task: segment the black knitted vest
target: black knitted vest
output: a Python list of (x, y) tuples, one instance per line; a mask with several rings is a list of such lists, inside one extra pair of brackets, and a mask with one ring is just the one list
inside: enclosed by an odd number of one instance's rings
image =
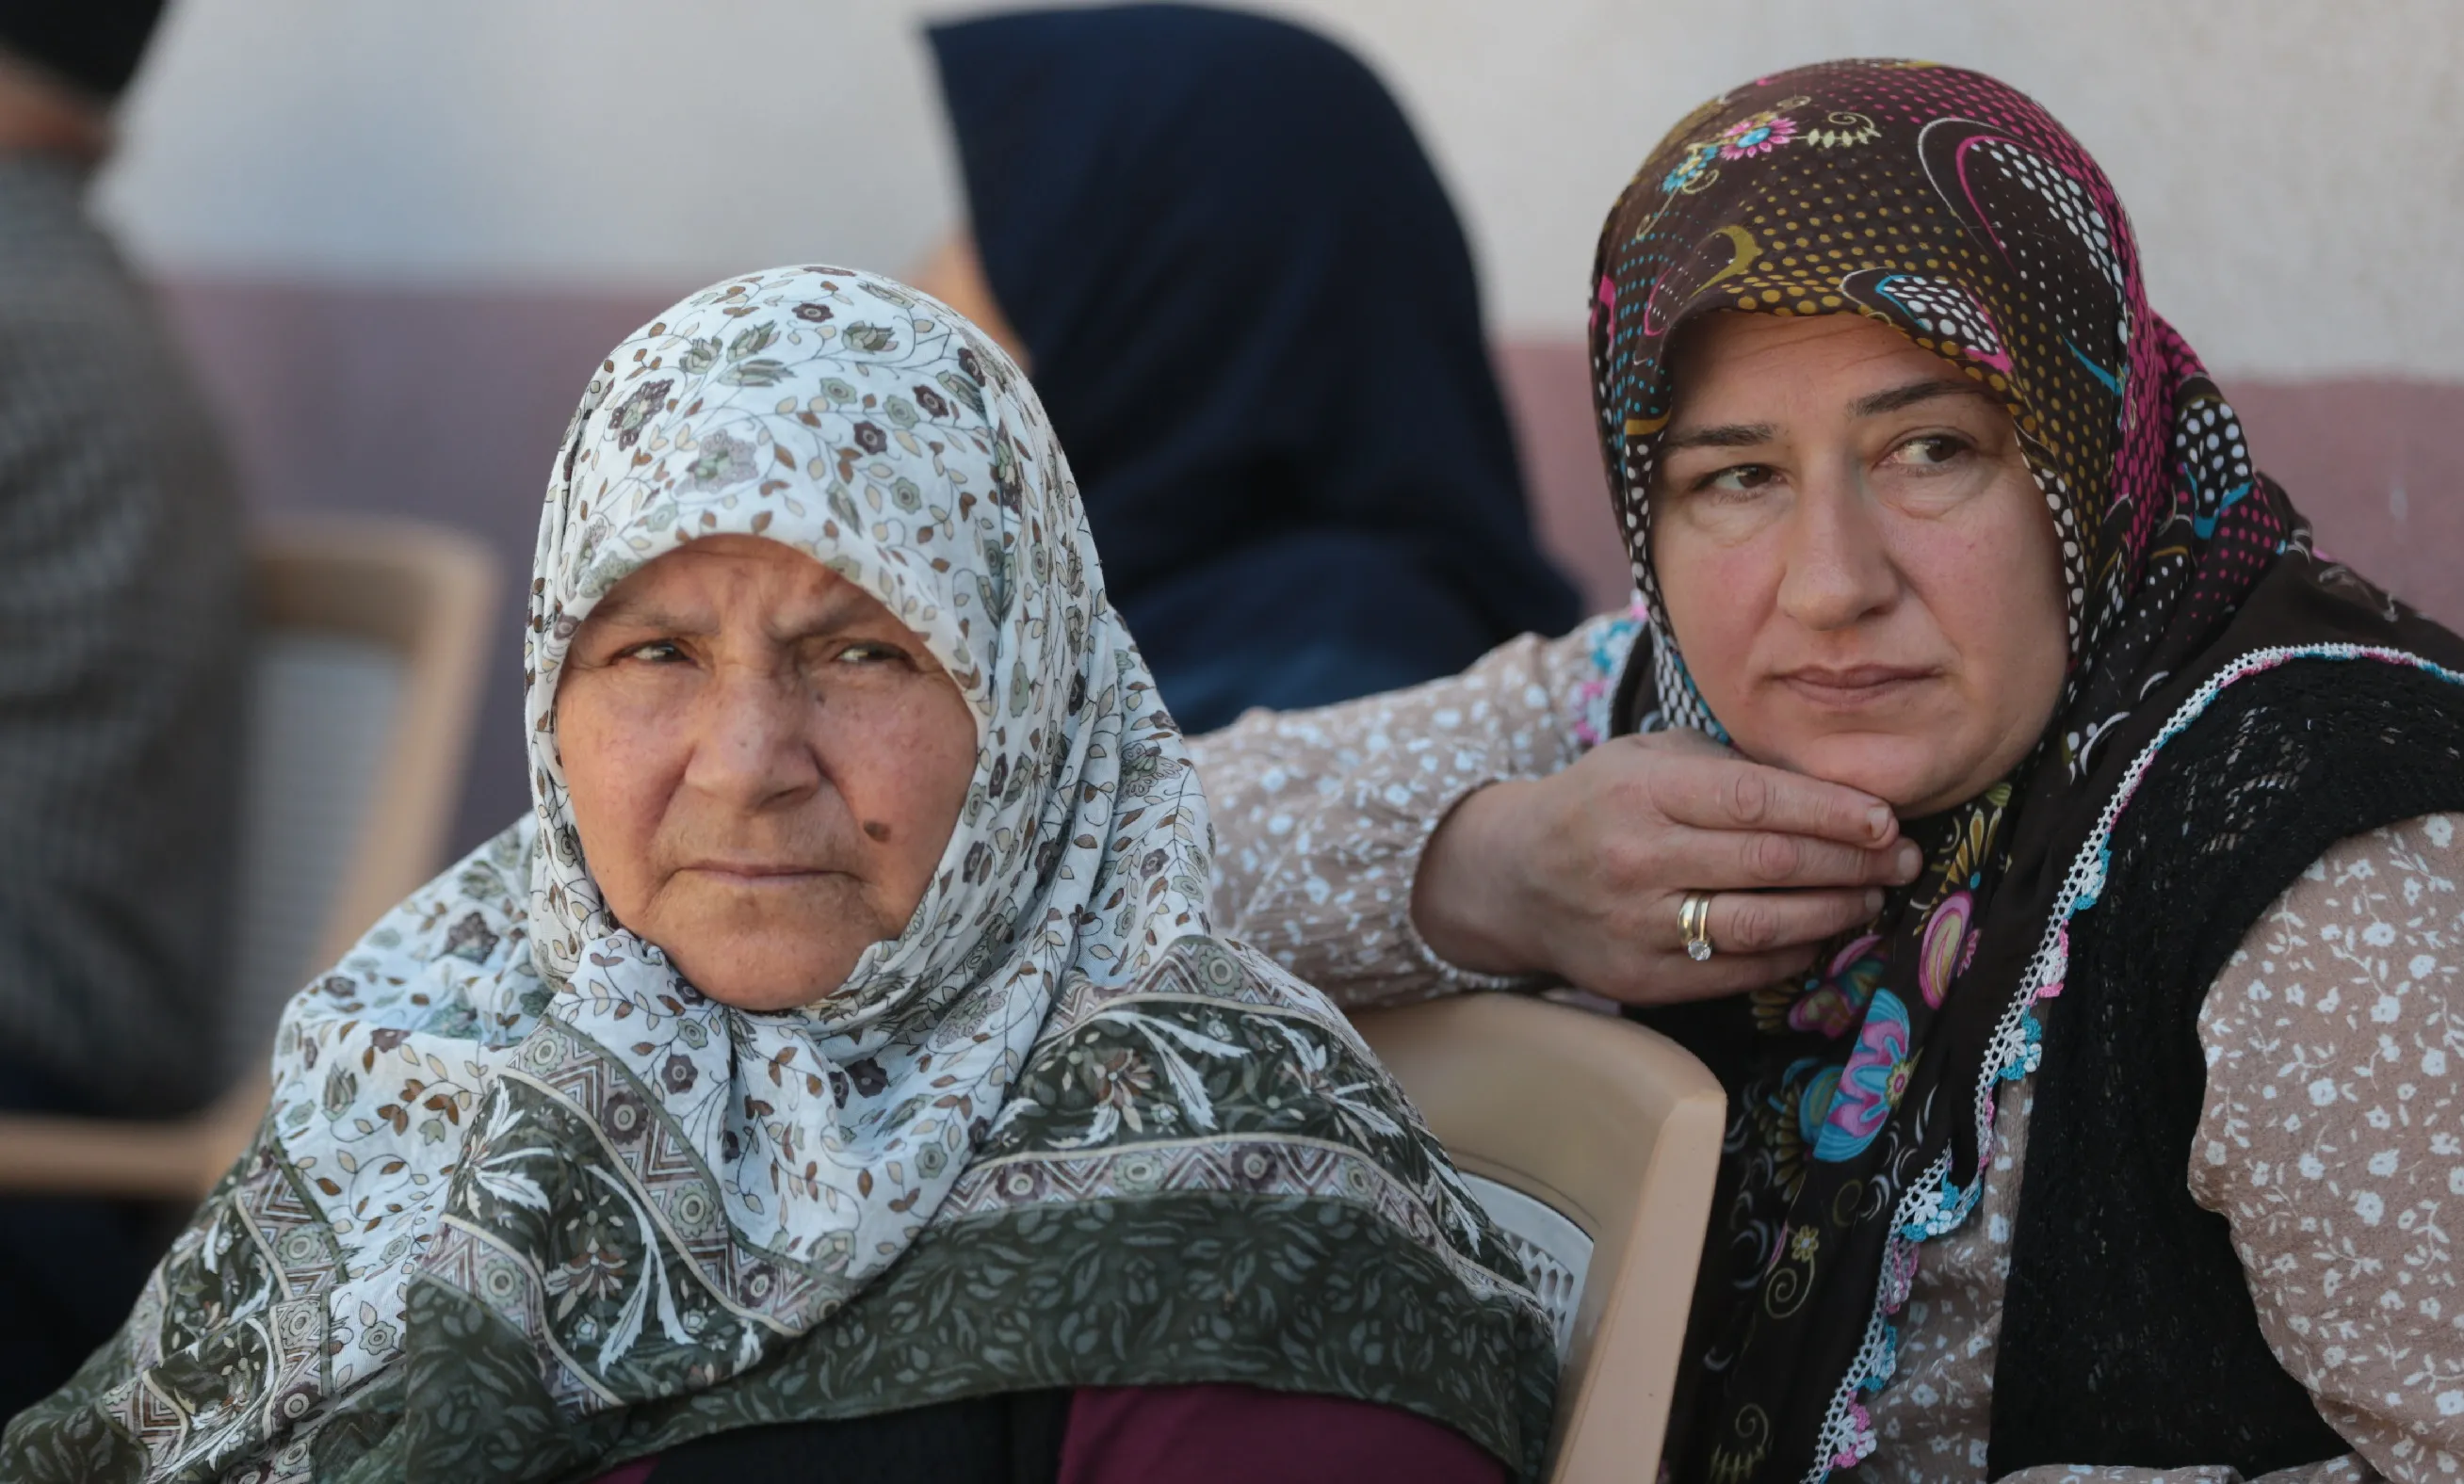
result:
[(2115, 826), (2107, 881), (2098, 904), (2072, 920), (2070, 968), (2061, 996), (2038, 1006), (2045, 1024), (1995, 1368), (1988, 1477), (2041, 1464), (2169, 1466), (2228, 1463), (2249, 1477), (2350, 1451), (2266, 1347), (2225, 1219), (2194, 1205), (2186, 1179), (2206, 1083), (2195, 1024), (2207, 989), (2267, 906), (2336, 840), (2424, 814), (2464, 809), (2464, 689), (2413, 667), (2370, 662), (2297, 661), (2229, 686), (2197, 722), (2165, 748)]

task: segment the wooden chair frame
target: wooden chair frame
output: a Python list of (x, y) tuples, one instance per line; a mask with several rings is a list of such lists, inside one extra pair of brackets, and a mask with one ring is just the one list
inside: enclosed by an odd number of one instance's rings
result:
[[(379, 764), (368, 810), (317, 949), (317, 964), (333, 963), (382, 914), (438, 870), (465, 771), (497, 580), (495, 563), (479, 542), (451, 530), (410, 521), (371, 517), (284, 518), (258, 531), (251, 558), (258, 629), (317, 631), (373, 641), (405, 657), (396, 722)], [(207, 1192), (256, 1130), (270, 1091), (260, 1067), (203, 1110), (184, 1119), (159, 1123), (0, 1113), (0, 1193), (194, 1200)]]

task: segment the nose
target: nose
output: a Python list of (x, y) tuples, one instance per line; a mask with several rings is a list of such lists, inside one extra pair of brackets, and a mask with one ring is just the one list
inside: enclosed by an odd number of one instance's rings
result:
[(686, 786), (749, 813), (809, 796), (825, 776), (810, 743), (808, 724), (817, 700), (793, 672), (778, 673), (746, 666), (723, 666), (696, 698), (693, 757), (685, 774)]
[(1785, 568), (1778, 596), (1779, 610), (1808, 628), (1825, 633), (1845, 629), (1888, 611), (1903, 591), (1901, 577), (1889, 555), (1873, 505), (1855, 473), (1840, 471), (1807, 480), (1792, 511), (1785, 547)]

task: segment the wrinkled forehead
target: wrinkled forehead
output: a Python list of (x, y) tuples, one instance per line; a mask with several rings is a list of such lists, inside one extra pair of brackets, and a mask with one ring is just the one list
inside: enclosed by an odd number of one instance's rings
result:
[(1009, 570), (1027, 533), (1014, 517), (1025, 473), (1023, 382), (1003, 356), (939, 302), (888, 279), (822, 266), (744, 275), (692, 295), (618, 346), (594, 379), (552, 487), (538, 556), (534, 599), (562, 638), (632, 572), (693, 541), (719, 535), (758, 537), (806, 556), (873, 598), (925, 641), (973, 699), (979, 699), (989, 644), (1005, 610)]

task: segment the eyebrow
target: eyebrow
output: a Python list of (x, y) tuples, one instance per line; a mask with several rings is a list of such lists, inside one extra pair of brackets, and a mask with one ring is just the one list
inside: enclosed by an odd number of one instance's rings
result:
[[(765, 624), (774, 638), (789, 642), (825, 635), (865, 616), (865, 600), (869, 596), (852, 582), (834, 583), (823, 600), (785, 629)], [(630, 627), (683, 634), (702, 632), (703, 625), (640, 596), (610, 595), (593, 610), (592, 619)]]
[(1868, 395), (1851, 404), (1848, 410), (1852, 417), (1860, 418), (1883, 415), (1945, 397), (1965, 396), (1983, 400), (1998, 408), (2001, 404), (1985, 387), (1965, 378), (1955, 380), (1929, 379)]
[[(1929, 379), (1870, 394), (1848, 404), (1849, 416), (1859, 419), (1884, 415), (1945, 397), (1962, 396), (1978, 398), (1999, 408), (2000, 403), (1982, 386), (1964, 379), (1954, 380)], [(1703, 447), (1738, 448), (1754, 447), (1774, 440), (1779, 432), (1774, 424), (1759, 423), (1721, 425), (1682, 429), (1669, 435), (1661, 445), (1664, 453)]]
[(639, 596), (611, 593), (591, 609), (590, 620), (653, 628), (677, 627), (675, 617), (659, 609)]
[(1778, 432), (1773, 424), (1735, 424), (1685, 429), (1671, 434), (1662, 441), (1662, 452), (1671, 452), (1699, 447), (1728, 448), (1750, 447), (1773, 440)]

